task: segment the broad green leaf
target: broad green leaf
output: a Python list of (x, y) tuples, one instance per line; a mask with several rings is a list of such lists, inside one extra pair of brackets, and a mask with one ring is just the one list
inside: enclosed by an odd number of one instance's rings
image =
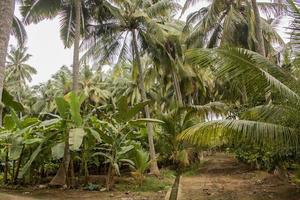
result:
[(69, 138), (70, 150), (75, 151), (75, 150), (79, 150), (80, 147), (82, 143), (83, 139), (83, 138), (86, 134), (86, 133), (83, 128), (74, 128), (76, 129), (71, 129), (69, 133)]
[(98, 142), (102, 142), (100, 135), (97, 131), (92, 128), (90, 128), (88, 129), (90, 133)]
[(4, 128), (9, 130), (13, 130), (11, 129), (15, 128), (16, 124), (14, 120), (11, 115), (7, 115), (4, 117), (3, 124)]
[(15, 122), (17, 127), (20, 128), (21, 128), (21, 122), (14, 110), (11, 110), (11, 116), (14, 121)]
[(40, 126), (50, 126), (58, 123), (62, 120), (60, 118), (56, 118), (54, 119), (46, 120), (42, 122), (41, 122)]
[(128, 109), (127, 98), (126, 96), (122, 96), (117, 103), (117, 108), (119, 112), (126, 112)]
[(131, 108), (128, 107), (126, 97), (122, 96), (117, 105), (118, 111), (118, 112), (116, 115), (116, 117), (117, 121), (122, 122), (127, 122), (133, 118), (135, 116), (141, 111), (143, 110), (145, 106), (149, 104), (152, 101), (147, 101), (139, 103), (135, 105)]
[(9, 107), (15, 110), (16, 111), (20, 112), (24, 110), (23, 105), (20, 103), (14, 100), (12, 95), (8, 94), (10, 93), (5, 89), (3, 89), (2, 100), (3, 104), (7, 107)]
[(86, 97), (82, 94), (78, 95), (73, 92), (70, 92), (64, 97), (65, 99), (68, 103), (70, 107), (71, 116), (73, 121), (74, 121), (77, 126), (81, 126), (82, 124), (82, 120), (80, 112), (81, 103), (82, 104), (85, 98)]
[(59, 159), (63, 158), (64, 152), (64, 142), (60, 143), (59, 143), (52, 147), (51, 150), (53, 159)]
[(20, 156), (23, 146), (22, 147), (23, 139), (22, 137), (16, 137), (18, 138), (13, 138), (13, 140), (11, 146), (9, 148), (9, 159), (12, 160), (17, 160)]
[(36, 118), (26, 117), (25, 119), (20, 122), (20, 126), (23, 128), (30, 126), (38, 122), (39, 122), (38, 118)]
[(42, 149), (42, 144), (44, 143), (41, 143), (37, 148), (31, 155), (30, 159), (29, 160), (24, 166), (21, 170), (19, 174), (18, 178), (22, 178), (29, 168), (34, 160), (35, 160), (38, 155)]
[(121, 149), (118, 153), (119, 155), (123, 155), (130, 151), (130, 150), (134, 149), (134, 146), (132, 145), (127, 146), (121, 147)]
[(25, 139), (23, 142), (23, 143), (28, 145), (40, 142), (42, 142), (42, 139), (40, 138), (33, 138), (31, 139)]
[(56, 97), (55, 100), (57, 108), (58, 111), (60, 115), (63, 119), (67, 119), (69, 111), (69, 106), (68, 101), (67, 103), (63, 97)]

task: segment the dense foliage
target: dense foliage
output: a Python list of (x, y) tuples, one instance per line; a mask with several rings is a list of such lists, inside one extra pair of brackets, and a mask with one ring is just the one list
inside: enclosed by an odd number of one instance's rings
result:
[[(50, 185), (65, 185), (73, 187), (83, 182), (89, 190), (94, 190), (94, 186), (88, 183), (90, 174), (105, 174), (107, 191), (114, 186), (115, 176), (131, 174), (141, 186), (145, 178), (145, 173), (149, 171), (159, 176), (159, 167), (169, 167), (179, 170), (198, 162), (203, 150), (220, 146), (230, 148), (239, 159), (260, 168), (272, 170), (287, 163), (299, 161), (300, 108), (298, 47), (300, 10), (293, 1), (278, 1), (270, 3), (245, 0), (212, 0), (209, 5), (189, 14), (185, 21), (181, 19), (195, 1), (187, 0), (183, 6), (172, 0), (132, 0), (120, 1), (98, 0), (70, 1), (25, 0), (21, 2), (20, 8), (26, 24), (37, 23), (42, 20), (60, 16), (61, 22), (61, 37), (66, 47), (71, 47), (74, 43), (74, 63), (71, 67), (63, 66), (47, 82), (34, 86), (28, 85), (36, 71), (34, 67), (27, 64), (31, 55), (27, 54), (26, 41), (23, 26), (14, 27), (13, 33), (21, 38), (19, 46), (10, 48), (6, 65), (2, 115), (3, 125), (0, 131), (0, 156), (3, 169), (3, 183), (39, 183), (51, 177)], [(290, 42), (286, 44), (276, 30), (281, 18), (288, 15), (293, 17)], [(80, 49), (83, 57), (77, 58)]]

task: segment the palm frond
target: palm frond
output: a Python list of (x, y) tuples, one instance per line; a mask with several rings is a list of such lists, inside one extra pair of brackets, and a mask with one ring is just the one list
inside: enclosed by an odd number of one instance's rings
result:
[[(187, 51), (187, 56), (191, 63), (201, 66), (213, 66), (215, 69), (215, 71), (220, 78), (231, 80), (242, 78), (247, 89), (253, 91), (255, 90), (261, 92), (266, 91), (266, 88), (269, 86), (273, 87), (283, 95), (292, 100), (296, 101), (296, 102), (300, 100), (299, 95), (282, 82), (276, 77), (282, 78), (285, 77), (285, 80), (292, 79), (288, 81), (292, 81), (293, 77), (287, 77), (290, 76), (283, 72), (281, 68), (272, 63), (266, 58), (256, 53), (249, 50), (236, 48), (223, 48), (219, 49), (215, 49), (211, 50), (205, 49), (196, 49)], [(253, 87), (253, 83), (256, 83), (254, 89)]]
[(27, 34), (24, 26), (22, 22), (20, 21), (18, 17), (14, 16), (13, 20), (12, 33), (16, 38), (18, 42), (19, 45), (22, 46), (26, 43), (27, 38)]
[(206, 145), (212, 142), (220, 143), (224, 142), (229, 143), (235, 141), (245, 141), (249, 142), (253, 144), (262, 145), (271, 144), (279, 147), (291, 145), (293, 146), (297, 146), (299, 142), (299, 134), (296, 130), (276, 124), (261, 122), (245, 120), (216, 120), (214, 121), (204, 122), (196, 125), (185, 130), (180, 134), (179, 139), (187, 141), (193, 144), (200, 145)]
[(262, 13), (264, 14), (269, 18), (276, 18), (280, 16), (288, 14), (288, 7), (285, 2), (286, 1), (281, 1), (283, 2), (275, 2), (277, 3), (271, 2), (257, 2), (257, 5)]
[(299, 110), (296, 105), (291, 106), (289, 105), (281, 105), (269, 104), (267, 105), (262, 105), (258, 106), (248, 109), (241, 114), (241, 119), (260, 121), (272, 123), (289, 123), (289, 126), (292, 126), (291, 122), (294, 121), (293, 119), (295, 115), (299, 114)]
[(225, 116), (228, 112), (228, 107), (225, 103), (219, 102), (210, 102), (210, 103), (203, 105), (195, 105), (187, 106), (188, 110), (195, 112), (204, 119), (208, 119), (220, 116)]
[(23, 21), (27, 24), (33, 23), (37, 23), (45, 19), (51, 19), (55, 17), (58, 13), (61, 8), (62, 4), (62, 0), (22, 0), (22, 5), (20, 9), (23, 17)]

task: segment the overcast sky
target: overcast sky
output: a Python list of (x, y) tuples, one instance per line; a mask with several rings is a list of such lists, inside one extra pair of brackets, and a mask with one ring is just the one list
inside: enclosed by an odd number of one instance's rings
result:
[[(27, 43), (28, 49), (28, 53), (32, 55), (28, 63), (33, 66), (37, 69), (38, 74), (33, 77), (33, 81), (29, 85), (34, 85), (43, 82), (47, 81), (61, 66), (66, 65), (68, 66), (72, 64), (72, 49), (65, 49), (61, 40), (60, 41), (59, 24), (59, 19), (55, 18), (54, 20), (45, 20), (37, 24), (33, 24), (25, 27), (28, 35), (28, 39)], [(189, 12), (199, 9), (201, 7), (208, 5), (208, 2), (203, 1), (198, 5), (192, 7)], [(11, 37), (10, 44), (16, 44), (15, 38)], [(15, 14), (18, 16), (20, 16), (19, 12), (17, 7)], [(185, 0), (180, 0), (183, 2)], [(280, 31), (283, 32), (283, 30)]]

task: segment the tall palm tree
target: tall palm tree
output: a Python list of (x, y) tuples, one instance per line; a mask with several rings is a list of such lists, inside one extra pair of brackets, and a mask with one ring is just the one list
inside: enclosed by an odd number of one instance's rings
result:
[[(269, 16), (273, 16), (275, 19), (287, 13), (286, 5), (281, 3), (260, 2), (245, 0), (235, 0), (229, 1), (213, 0), (210, 5), (188, 15), (186, 31), (188, 32), (187, 42), (189, 46), (196, 47), (206, 47), (210, 48), (220, 46), (235, 46), (245, 48), (259, 52), (268, 56), (274, 54), (275, 50), (272, 46), (273, 43), (278, 43), (281, 45), (285, 44), (269, 22), (272, 20), (267, 20), (260, 17), (260, 11), (263, 12)], [(183, 10), (185, 10), (194, 1), (187, 0)], [(193, 28), (192, 31), (188, 31), (191, 24)], [(266, 49), (262, 49), (263, 45)]]
[(52, 1), (44, 0), (24, 0), (21, 8), (21, 12), (24, 18), (24, 22), (27, 24), (33, 23), (37, 23), (45, 19), (51, 19), (57, 16), (61, 17), (61, 28), (60, 26), (61, 37), (64, 43), (65, 47), (69, 48), (74, 44), (73, 61), (73, 90), (76, 91), (78, 90), (79, 68), (79, 50), (80, 36), (83, 32), (87, 19), (87, 10), (85, 6), (81, 4), (81, 0), (69, 1), (64, 1), (56, 0)]
[[(141, 60), (141, 55), (150, 43), (163, 40), (162, 35), (163, 37), (162, 31), (159, 25), (159, 21), (163, 22), (162, 18), (167, 14), (174, 11), (179, 5), (169, 0), (163, 0), (155, 2), (147, 1), (147, 2), (139, 0), (129, 0), (131, 1), (117, 2), (116, 7), (113, 9), (114, 19), (105, 23), (102, 23), (91, 28), (90, 36), (85, 43), (88, 49), (84, 57), (87, 57), (93, 55), (93, 58), (98, 58), (97, 61), (110, 60), (117, 60), (117, 62), (124, 60), (132, 60), (138, 72), (138, 78), (137, 82), (140, 92), (142, 101), (146, 101), (147, 96), (144, 84), (144, 72)], [(150, 169), (152, 174), (160, 174), (157, 165), (153, 137), (153, 128), (151, 123), (147, 123), (148, 141), (149, 142), (150, 156), (152, 160)], [(147, 105), (144, 110), (146, 118), (151, 118), (149, 107)]]
[(21, 95), (22, 90), (23, 90), (26, 85), (27, 82), (31, 82), (32, 80), (32, 75), (36, 74), (37, 72), (35, 68), (27, 63), (31, 56), (31, 55), (27, 53), (27, 47), (15, 47), (11, 46), (11, 49), (9, 54), (8, 55), (7, 67), (6, 72), (6, 87), (10, 88), (14, 88), (13, 89), (12, 91), (16, 91), (17, 95), (18, 102), (22, 102)]
[[(73, 85), (72, 90), (76, 92), (78, 91), (79, 75), (79, 49), (80, 37), (84, 32), (87, 22), (90, 18), (88, 10), (85, 3), (80, 0), (71, 1), (65, 0), (67, 1), (56, 0), (52, 1), (46, 0), (24, 0), (21, 8), (21, 12), (24, 17), (25, 23), (36, 23), (42, 20), (47, 19), (51, 19), (59, 15), (61, 19), (61, 28), (60, 26), (61, 37), (66, 47), (71, 47), (72, 43), (74, 45), (73, 60), (73, 73), (72, 75), (73, 79), (72, 81)], [(51, 182), (56, 185), (64, 185), (66, 181), (69, 167), (70, 160), (69, 139), (68, 133), (67, 132), (65, 142), (64, 165), (61, 165), (56, 177)]]
[[(15, 1), (13, 0), (2, 0), (0, 3), (0, 54), (0, 100), (2, 100), (2, 93), (4, 84), (5, 74), (5, 65), (9, 39), (13, 22), (14, 11), (15, 5)], [(0, 125), (2, 125), (2, 113), (1, 114)], [(1, 107), (1, 112), (2, 112), (2, 108)]]

